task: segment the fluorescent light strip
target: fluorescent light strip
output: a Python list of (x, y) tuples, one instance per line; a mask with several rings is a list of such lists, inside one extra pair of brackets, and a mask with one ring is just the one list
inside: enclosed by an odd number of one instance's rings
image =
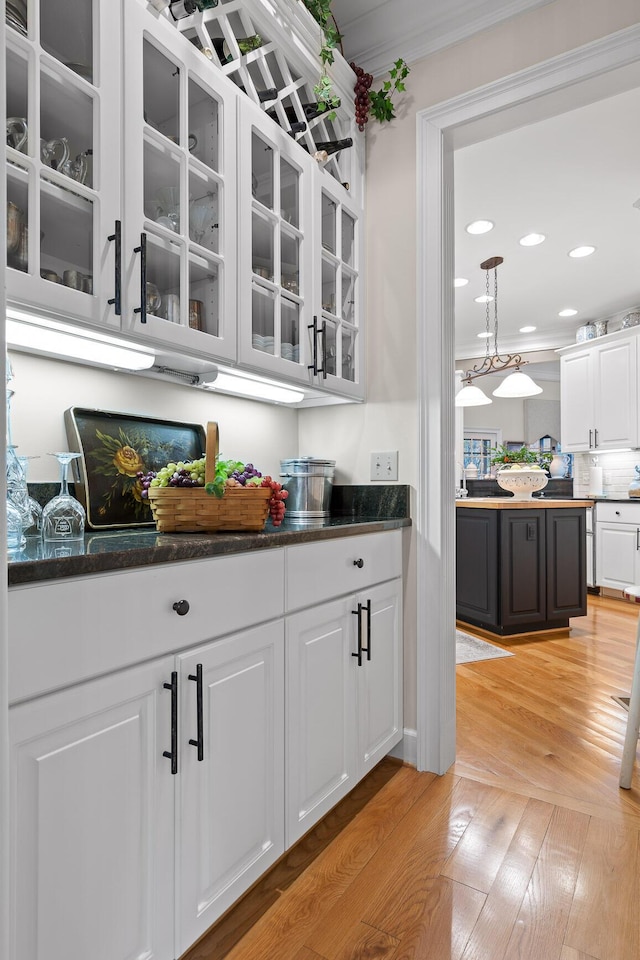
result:
[(156, 360), (154, 354), (145, 352), (123, 340), (42, 317), (7, 309), (6, 341), (9, 347), (29, 349), (39, 354), (52, 355), (64, 359), (73, 359), (132, 371), (150, 369)]
[(304, 392), (296, 389), (255, 378), (240, 375), (230, 372), (219, 371), (217, 377), (209, 382), (205, 382), (204, 386), (216, 391), (282, 403), (298, 403), (304, 399)]

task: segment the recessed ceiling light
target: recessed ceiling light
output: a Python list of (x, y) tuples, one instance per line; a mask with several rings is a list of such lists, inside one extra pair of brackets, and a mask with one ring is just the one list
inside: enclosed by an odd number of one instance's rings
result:
[(574, 316), (579, 312), (573, 308), (567, 308), (560, 311), (559, 310), (558, 317), (570, 317)]
[(474, 302), (486, 304), (494, 300), (494, 296), (484, 294), (474, 298)]
[(519, 332), (524, 333), (528, 333), (533, 332), (537, 329), (536, 328), (535, 326), (529, 325), (530, 326), (525, 326), (519, 329)]
[(596, 248), (593, 246), (587, 245), (583, 245), (575, 248), (569, 251), (568, 256), (574, 258), (581, 258), (586, 257), (594, 253)]
[(492, 333), (487, 331), (483, 331), (483, 332), (477, 334), (478, 339), (479, 338), (485, 338), (487, 339), (491, 337)]
[(464, 278), (460, 277), (462, 278), (455, 278), (454, 281), (454, 287), (461, 287), (466, 286), (469, 282), (468, 278)]
[(473, 234), (483, 234), (488, 232), (493, 229), (494, 223), (489, 220), (484, 220), (477, 220), (470, 223), (465, 228), (468, 233)]
[(545, 241), (546, 238), (545, 235), (538, 233), (531, 233), (522, 237), (519, 241), (520, 245), (525, 246), (534, 246), (540, 244)]

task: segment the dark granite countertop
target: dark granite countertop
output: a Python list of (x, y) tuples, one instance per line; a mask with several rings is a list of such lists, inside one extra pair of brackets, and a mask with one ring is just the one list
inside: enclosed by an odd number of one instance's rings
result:
[(261, 533), (174, 534), (157, 532), (154, 527), (87, 532), (82, 542), (54, 544), (43, 543), (39, 540), (28, 540), (24, 550), (8, 559), (8, 581), (10, 586), (20, 584), (93, 574), (120, 569), (220, 556), (252, 550), (273, 548), (395, 529), (410, 525), (409, 510), (409, 487), (404, 485), (336, 488), (331, 503), (332, 517), (317, 527), (287, 522), (275, 529), (269, 522)]

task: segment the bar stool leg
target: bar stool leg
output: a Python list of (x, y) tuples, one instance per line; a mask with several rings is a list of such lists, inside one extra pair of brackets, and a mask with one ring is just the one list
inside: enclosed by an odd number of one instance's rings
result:
[(634, 669), (629, 706), (627, 726), (621, 763), (619, 786), (624, 789), (630, 789), (634, 762), (636, 758), (640, 728), (640, 619), (639, 617), (637, 630), (636, 649)]

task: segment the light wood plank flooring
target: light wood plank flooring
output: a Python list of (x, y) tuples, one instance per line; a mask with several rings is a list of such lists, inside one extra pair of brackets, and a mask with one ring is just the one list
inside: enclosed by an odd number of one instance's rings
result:
[(639, 960), (640, 948), (640, 759), (635, 767), (632, 791), (620, 791), (617, 780), (627, 715), (611, 696), (629, 693), (638, 606), (590, 596), (588, 617), (574, 620), (570, 637), (501, 643), (516, 656), (457, 666), (458, 716), (458, 760), (443, 778), (423, 773), (385, 760), (184, 957), (188, 960), (502, 960)]

